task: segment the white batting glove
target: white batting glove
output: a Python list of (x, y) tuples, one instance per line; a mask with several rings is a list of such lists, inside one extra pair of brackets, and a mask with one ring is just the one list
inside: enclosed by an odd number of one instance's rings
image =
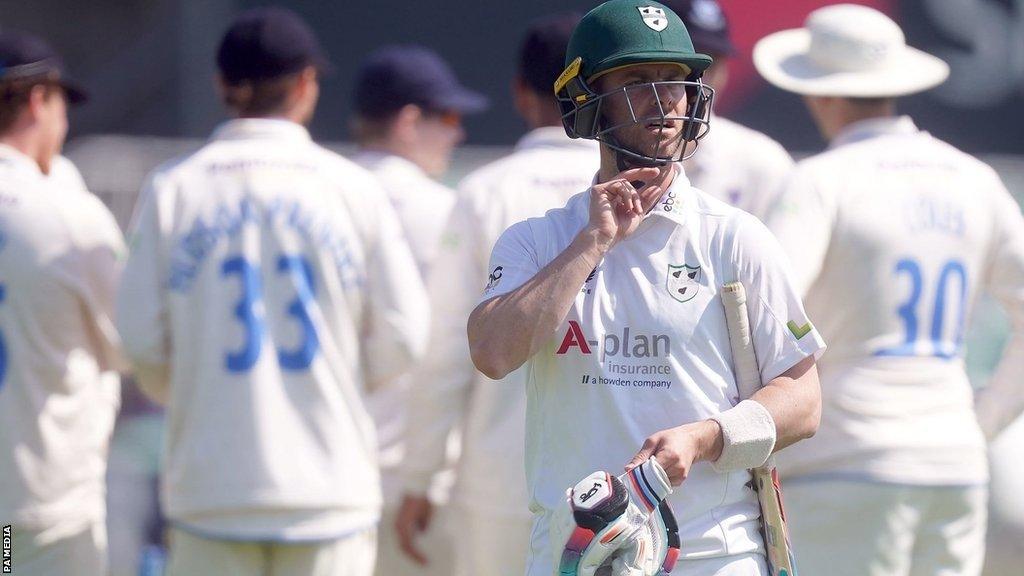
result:
[(617, 478), (602, 471), (592, 473), (568, 490), (565, 505), (556, 510), (550, 527), (555, 559), (555, 576), (662, 576), (671, 572), (679, 553), (678, 527), (669, 507), (663, 501), (672, 491), (667, 475), (655, 459), (650, 460)]

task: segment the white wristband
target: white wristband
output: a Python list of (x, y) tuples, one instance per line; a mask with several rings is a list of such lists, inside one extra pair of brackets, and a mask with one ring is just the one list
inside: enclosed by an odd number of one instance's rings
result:
[(753, 400), (744, 400), (734, 407), (712, 417), (721, 426), (723, 437), (723, 447), (721, 455), (711, 466), (720, 473), (756, 468), (764, 464), (772, 453), (776, 439), (776, 430), (774, 421), (768, 410), (761, 404)]

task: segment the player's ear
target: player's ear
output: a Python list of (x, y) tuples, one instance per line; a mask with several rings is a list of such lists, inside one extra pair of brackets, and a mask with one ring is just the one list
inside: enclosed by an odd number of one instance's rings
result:
[(511, 84), (511, 90), (515, 107), (520, 116), (527, 117), (531, 106), (531, 98), (534, 94), (521, 76), (516, 75)]
[(424, 111), (420, 106), (413, 104), (406, 104), (394, 114), (389, 130), (394, 137), (402, 141), (409, 142), (415, 142), (417, 139), (417, 134), (420, 120), (424, 117)]
[(26, 111), (34, 121), (45, 116), (50, 93), (50, 88), (44, 84), (38, 84), (30, 87), (26, 105)]

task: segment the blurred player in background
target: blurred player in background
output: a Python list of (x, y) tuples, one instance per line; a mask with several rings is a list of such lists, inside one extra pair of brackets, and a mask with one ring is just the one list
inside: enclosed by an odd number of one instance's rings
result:
[(328, 65), (313, 33), (293, 12), (278, 8), (262, 8), (241, 13), (224, 36), (216, 56), (222, 97), (236, 119), (223, 123), (200, 151), (156, 170), (143, 192), (133, 225), (131, 253), (119, 297), (120, 324), (142, 388), (168, 404), (162, 502), (172, 526), (168, 575), (251, 574), (370, 575), (375, 560), (375, 529), (381, 505), (375, 433), (362, 398), (365, 387), (406, 370), (424, 349), (428, 315), (425, 293), (397, 221), (370, 173), (313, 143), (306, 129), (319, 98), (319, 75)]
[[(756, 216), (763, 221), (776, 200), (782, 183), (793, 166), (793, 161), (782, 145), (765, 135), (714, 113), (714, 130), (700, 141), (700, 153), (693, 156), (684, 163), (687, 176), (695, 187)], [(728, 60), (736, 51), (729, 34), (729, 25), (725, 14), (715, 0), (669, 0), (664, 3), (679, 15), (690, 33), (696, 50), (713, 57), (713, 63), (704, 74), (703, 81), (720, 94), (728, 81)]]
[[(379, 180), (398, 217), (415, 259), (420, 277), (425, 279), (438, 252), (443, 227), (455, 201), (455, 192), (435, 180), (447, 171), (452, 152), (465, 136), (461, 123), (462, 116), (483, 111), (488, 103), (483, 96), (462, 86), (442, 57), (423, 46), (389, 46), (372, 53), (361, 65), (354, 87), (355, 118), (352, 123), (356, 139), (361, 148), (354, 160), (371, 171)], [(411, 559), (400, 550), (394, 530), (400, 495), (398, 468), (404, 455), (403, 436), (409, 406), (418, 406), (410, 400), (410, 389), (423, 386), (424, 375), (417, 369), (415, 375), (407, 374), (376, 386), (366, 401), (377, 427), (384, 502), (381, 529), (378, 534), (378, 557), (376, 573), (382, 576), (422, 575), (450, 576), (452, 569), (452, 542), (443, 523), (428, 532), (423, 546), (431, 553)], [(438, 503), (447, 502), (451, 476), (437, 479), (430, 495)]]
[[(534, 520), (527, 574), (551, 576), (566, 544), (550, 526), (557, 509), (565, 505), (566, 489), (594, 470), (617, 471), (657, 458), (673, 485), (686, 484), (667, 500), (678, 521), (682, 555), (675, 574), (731, 576), (767, 574), (758, 522), (759, 506), (746, 469), (762, 464), (772, 452), (811, 434), (817, 426), (818, 396), (814, 357), (825, 346), (805, 317), (774, 239), (757, 219), (692, 187), (678, 163), (708, 126), (710, 92), (698, 80), (712, 59), (695, 51), (680, 18), (660, 4), (610, 0), (588, 12), (574, 30), (566, 51), (566, 68), (555, 85), (568, 134), (600, 141), (600, 170), (590, 190), (573, 196), (564, 207), (513, 225), (494, 244), (486, 289), (467, 326), (474, 365), (491, 378), (502, 378), (527, 363), (526, 468)], [(765, 384), (750, 400), (738, 401), (719, 286), (740, 279), (752, 295), (751, 331)]]
[(41, 38), (8, 30), (0, 35), (0, 520), (13, 526), (13, 568), (15, 574), (100, 576), (106, 572), (105, 475), (109, 440), (119, 400), (120, 344), (113, 321), (114, 300), (125, 250), (120, 230), (109, 211), (79, 184), (53, 173), (53, 163), (63, 144), (68, 128), (66, 105), (84, 102), (85, 94), (66, 79), (60, 58)]
[[(895, 98), (932, 88), (945, 80), (950, 69), (943, 61), (906, 45), (901, 29), (884, 14), (860, 5), (834, 5), (809, 14), (804, 28), (775, 33), (757, 43), (753, 57), (760, 73), (775, 86), (802, 95), (830, 150), (799, 163), (770, 224), (791, 258), (797, 284), (806, 295), (806, 308), (831, 346), (821, 361), (823, 415), (817, 436), (780, 455), (779, 468), (786, 477), (788, 516), (801, 573), (838, 575), (978, 575), (982, 563), (986, 514), (986, 442), (1021, 412), (1024, 391), (1019, 382), (1024, 367), (1024, 225), (1020, 209), (991, 168), (917, 128), (909, 117), (896, 115)], [(1016, 331), (990, 384), (978, 397), (976, 420), (971, 387), (963, 366), (961, 343), (974, 301), (984, 289), (1006, 306)]]
[(455, 548), (456, 576), (521, 576), (525, 571), (531, 521), (523, 467), (526, 405), (526, 370), (517, 370), (498, 383), (486, 382), (473, 366), (466, 343), (466, 322), (476, 303), (494, 242), (509, 225), (563, 204), (571, 196), (587, 186), (598, 169), (597, 148), (593, 141), (568, 139), (561, 123), (561, 113), (550, 89), (564, 65), (566, 44), (580, 15), (569, 13), (542, 18), (530, 27), (519, 50), (517, 74), (512, 86), (515, 106), (531, 131), (521, 138), (512, 154), (478, 169), (464, 178), (431, 276), (432, 330), (427, 356), (410, 391), (410, 403), (417, 407), (409, 415), (406, 436), (407, 454), (402, 466), (405, 493), (397, 527), (405, 548), (415, 555), (430, 548), (414, 542), (417, 532), (430, 523), (434, 510), (427, 493), (434, 477), (444, 468), (446, 439), (453, 428), (462, 425), (462, 442), (452, 497), (459, 538)]
[(59, 187), (75, 190), (88, 190), (87, 186), (76, 166), (68, 159), (62, 155), (58, 155), (53, 158), (49, 174), (49, 178), (57, 182)]
[(382, 184), (406, 234), (421, 273), (426, 275), (437, 252), (443, 227), (454, 202), (454, 191), (436, 181), (448, 171), (452, 152), (466, 137), (461, 123), (463, 115), (483, 112), (489, 104), (484, 96), (461, 85), (447, 63), (435, 52), (425, 47), (409, 45), (384, 47), (367, 57), (358, 71), (353, 94), (355, 116), (352, 123), (355, 138), (361, 149), (353, 159), (371, 171)]

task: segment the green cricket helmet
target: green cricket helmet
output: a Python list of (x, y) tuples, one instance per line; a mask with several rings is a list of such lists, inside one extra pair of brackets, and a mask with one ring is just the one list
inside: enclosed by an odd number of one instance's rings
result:
[[(664, 5), (646, 0), (609, 0), (587, 13), (575, 28), (566, 51), (566, 68), (555, 82), (554, 91), (560, 106), (564, 128), (571, 138), (594, 139), (625, 156), (634, 164), (652, 166), (681, 160), (692, 155), (696, 142), (707, 133), (714, 90), (701, 82), (702, 75), (712, 62), (712, 57), (695, 52), (689, 33), (678, 15)], [(604, 74), (636, 64), (677, 64), (685, 71), (685, 81), (660, 81), (621, 87), (597, 94), (591, 84)], [(643, 122), (665, 122), (676, 120), (683, 121), (678, 144), (670, 154), (662, 153), (660, 144), (647, 151), (631, 149), (618, 141), (615, 132), (623, 127)], [(669, 116), (659, 100), (659, 89), (681, 84), (685, 91), (688, 102), (685, 116)], [(632, 114), (632, 120), (613, 125), (602, 111), (610, 97), (624, 97)], [(652, 117), (637, 118), (631, 99), (644, 94), (649, 98), (653, 95), (658, 102), (658, 113)], [(690, 141), (695, 144), (687, 154)]]

